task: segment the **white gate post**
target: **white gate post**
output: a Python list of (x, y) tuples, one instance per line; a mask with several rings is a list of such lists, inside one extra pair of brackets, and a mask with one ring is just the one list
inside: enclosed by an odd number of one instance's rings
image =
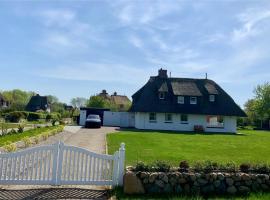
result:
[(55, 143), (54, 145), (53, 154), (53, 162), (52, 177), (52, 185), (56, 185), (57, 183), (57, 171), (58, 159), (59, 143)]
[(60, 185), (61, 183), (62, 167), (63, 155), (63, 151), (64, 143), (60, 141), (59, 140), (58, 147), (58, 159), (57, 172), (56, 185)]
[(114, 153), (113, 166), (113, 178), (112, 176), (113, 185), (114, 187), (118, 185), (118, 180), (119, 164), (119, 151), (117, 151)]
[(119, 151), (119, 167), (118, 180), (118, 184), (119, 186), (123, 186), (123, 179), (125, 171), (125, 143), (121, 143), (121, 145)]

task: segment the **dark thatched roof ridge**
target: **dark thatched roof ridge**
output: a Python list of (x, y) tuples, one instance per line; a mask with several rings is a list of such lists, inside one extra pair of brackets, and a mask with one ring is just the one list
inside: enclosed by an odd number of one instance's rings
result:
[[(155, 77), (150, 77), (149, 81), (132, 96), (133, 102), (130, 111), (133, 112), (150, 112), (173, 113), (195, 114), (208, 115), (238, 116), (245, 117), (247, 116), (244, 112), (224, 90), (216, 83), (212, 80), (208, 79), (177, 78), (162, 78), (158, 76), (153, 76)], [(164, 100), (159, 99), (158, 95), (160, 87), (165, 84), (168, 88), (168, 93), (167, 91)], [(177, 104), (177, 95), (185, 96), (185, 104)], [(197, 105), (190, 105), (189, 100), (190, 96), (197, 96)], [(215, 102), (209, 102), (209, 94), (214, 94), (216, 98)]]
[(26, 110), (29, 111), (34, 112), (38, 110), (47, 110), (48, 106), (49, 106), (47, 96), (41, 96), (37, 94), (37, 95), (31, 97), (31, 98), (29, 102), (26, 107)]

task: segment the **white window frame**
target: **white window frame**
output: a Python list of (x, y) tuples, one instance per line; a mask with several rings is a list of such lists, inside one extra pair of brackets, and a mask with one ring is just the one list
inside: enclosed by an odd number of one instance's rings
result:
[[(197, 104), (197, 97), (190, 97), (190, 104), (193, 104), (194, 105)], [(194, 99), (192, 100), (192, 99)], [(193, 101), (194, 100), (194, 101)]]
[[(153, 122), (151, 123), (156, 122), (157, 117), (156, 114), (157, 113), (152, 112), (150, 113), (149, 114), (149, 122)], [(151, 114), (153, 114), (154, 118), (155, 119), (151, 119)]]
[(183, 96), (177, 96), (177, 103), (180, 104), (184, 104), (185, 102), (185, 97)]
[[(206, 118), (207, 128), (224, 128), (224, 118), (223, 116), (219, 116), (214, 115), (210, 116), (207, 116)], [(216, 118), (216, 122), (212, 122), (211, 123), (210, 118)], [(222, 122), (218, 122), (218, 118), (221, 118), (222, 120)]]
[(159, 92), (159, 99), (165, 99), (165, 92)]
[[(190, 117), (186, 114), (180, 114), (180, 120), (181, 124), (188, 124), (189, 118)], [(187, 120), (186, 121), (182, 121), (182, 115), (186, 115), (187, 116)]]
[[(165, 123), (172, 123), (173, 121), (173, 115), (170, 113), (165, 113)], [(168, 120), (168, 117), (166, 117), (170, 115), (171, 116), (171, 120)]]
[(211, 102), (215, 102), (215, 95), (209, 95), (209, 101)]

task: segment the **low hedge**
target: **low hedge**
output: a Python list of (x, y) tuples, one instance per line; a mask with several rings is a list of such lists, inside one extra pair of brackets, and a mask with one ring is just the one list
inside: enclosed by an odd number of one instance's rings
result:
[(167, 172), (171, 171), (190, 172), (202, 172), (206, 173), (217, 172), (217, 171), (222, 172), (226, 172), (230, 173), (234, 172), (253, 173), (263, 173), (270, 174), (270, 165), (267, 163), (243, 163), (239, 165), (236, 165), (236, 164), (232, 162), (224, 164), (216, 163), (218, 162), (208, 161), (196, 162), (191, 167), (187, 161), (182, 161), (180, 162), (179, 167), (175, 167), (163, 161), (157, 161), (155, 162), (150, 164), (146, 164), (142, 162), (138, 162), (135, 167), (132, 167), (133, 171), (156, 172)]
[(16, 123), (20, 122), (22, 120), (32, 121), (45, 120), (49, 121), (50, 120), (59, 120), (61, 117), (62, 116), (58, 113), (53, 113), (39, 112), (35, 112), (17, 111), (13, 111), (15, 112), (10, 112), (5, 114), (5, 120)]

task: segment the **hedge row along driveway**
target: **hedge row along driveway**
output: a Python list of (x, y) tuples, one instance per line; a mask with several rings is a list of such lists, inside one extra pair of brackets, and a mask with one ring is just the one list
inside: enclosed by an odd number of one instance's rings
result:
[(14, 142), (20, 141), (25, 137), (33, 137), (39, 135), (48, 131), (55, 130), (59, 129), (60, 128), (64, 126), (51, 126), (53, 127), (49, 127), (37, 128), (25, 131), (22, 133), (11, 134), (9, 135), (0, 136), (0, 146), (4, 146), (7, 142), (15, 143)]
[(109, 154), (115, 152), (121, 142), (126, 142), (126, 165), (135, 165), (138, 161), (142, 161), (146, 163), (150, 163), (158, 160), (167, 161), (174, 166), (178, 166), (180, 161), (185, 160), (193, 164), (197, 161), (204, 161), (209, 160), (224, 164), (232, 161), (236, 164), (240, 164), (245, 162), (258, 163), (270, 163), (270, 131), (240, 130), (241, 134), (209, 134), (205, 133), (201, 134), (178, 132), (138, 131), (140, 130), (127, 130), (107, 135), (107, 139)]

